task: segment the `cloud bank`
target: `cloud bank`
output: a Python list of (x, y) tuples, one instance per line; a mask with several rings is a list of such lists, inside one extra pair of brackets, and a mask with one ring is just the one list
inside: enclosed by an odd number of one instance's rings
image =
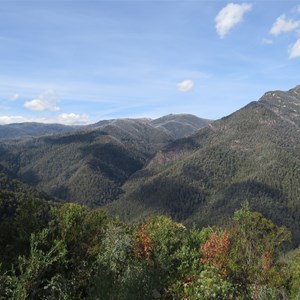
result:
[(0, 124), (3, 125), (15, 123), (34, 122), (50, 124), (52, 123), (56, 123), (68, 125), (73, 125), (86, 124), (89, 122), (89, 118), (87, 114), (64, 113), (63, 113), (53, 118), (34, 118), (19, 116), (0, 116)]
[(22, 116), (0, 116), (0, 124), (4, 124), (19, 123), (28, 122), (30, 121), (26, 118)]

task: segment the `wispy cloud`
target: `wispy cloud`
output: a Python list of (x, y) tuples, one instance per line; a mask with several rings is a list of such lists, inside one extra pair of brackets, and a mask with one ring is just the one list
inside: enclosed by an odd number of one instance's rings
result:
[(242, 21), (243, 19), (244, 14), (252, 9), (252, 5), (247, 3), (238, 4), (234, 3), (229, 3), (219, 12), (215, 19), (216, 26), (216, 30), (220, 38), (224, 38), (232, 28)]
[(60, 110), (60, 106), (59, 108), (56, 104), (60, 100), (53, 90), (48, 90), (39, 95), (36, 99), (31, 100), (24, 103), (24, 107), (25, 107), (31, 110), (39, 111), (43, 111), (48, 110), (54, 112), (56, 112)]
[(273, 40), (265, 38), (264, 37), (261, 41), (262, 44), (265, 45), (269, 45), (273, 44)]
[(190, 90), (194, 87), (194, 81), (192, 80), (185, 80), (177, 84), (177, 87), (180, 92), (186, 92)]
[(19, 93), (15, 93), (10, 99), (11, 101), (15, 101), (19, 99), (20, 98), (20, 94)]
[(300, 37), (292, 47), (290, 50), (289, 54), (289, 58), (291, 59), (295, 58), (300, 57)]
[(279, 35), (280, 33), (292, 31), (296, 29), (300, 26), (300, 21), (295, 21), (292, 19), (287, 20), (285, 15), (284, 14), (279, 17), (276, 20), (272, 26), (271, 31), (270, 29), (270, 34), (275, 35)]

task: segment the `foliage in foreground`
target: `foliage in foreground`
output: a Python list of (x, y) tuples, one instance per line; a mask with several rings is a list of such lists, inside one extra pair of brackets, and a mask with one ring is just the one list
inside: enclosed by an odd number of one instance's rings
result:
[[(22, 204), (22, 210), (17, 210), (15, 214), (0, 219), (0, 226), (10, 224), (11, 236), (2, 235), (0, 242), (1, 250), (0, 299), (56, 299), (61, 300), (100, 299), (185, 299), (189, 300), (204, 299), (283, 299), (298, 299), (300, 274), (299, 253), (296, 249), (291, 258), (281, 259), (283, 245), (290, 240), (290, 233), (285, 228), (277, 226), (257, 212), (251, 212), (246, 204), (240, 210), (236, 211), (230, 223), (226, 228), (212, 227), (188, 230), (182, 225), (165, 216), (161, 216), (150, 218), (141, 224), (129, 226), (109, 217), (101, 210), (91, 210), (76, 204), (65, 204), (61, 206), (50, 207), (36, 206), (34, 213), (30, 214), (32, 206)], [(20, 231), (20, 219), (24, 223), (24, 235)], [(35, 226), (25, 226), (34, 222)], [(41, 214), (45, 209), (47, 213)], [(48, 219), (43, 219), (46, 214)]]

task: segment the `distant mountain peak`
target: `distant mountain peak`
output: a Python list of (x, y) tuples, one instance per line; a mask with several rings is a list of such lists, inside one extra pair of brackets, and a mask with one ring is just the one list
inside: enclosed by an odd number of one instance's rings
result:
[(300, 85), (297, 86), (287, 91), (280, 91), (278, 90), (274, 91), (270, 91), (266, 93), (260, 98), (258, 102), (265, 107), (275, 113), (287, 122), (292, 123), (298, 127), (300, 127)]
[(190, 114), (186, 114), (169, 114), (161, 117), (157, 119), (151, 121), (150, 124), (156, 128), (160, 128), (167, 132), (171, 137), (176, 139), (186, 137), (192, 134), (196, 131), (202, 128), (207, 126), (211, 121), (207, 119), (200, 118), (194, 115)]
[(300, 85), (298, 85), (293, 88), (294, 89), (289, 90), (289, 93), (297, 95), (299, 98), (300, 100)]
[(298, 85), (297, 85), (292, 89), (295, 90), (300, 91), (300, 84)]

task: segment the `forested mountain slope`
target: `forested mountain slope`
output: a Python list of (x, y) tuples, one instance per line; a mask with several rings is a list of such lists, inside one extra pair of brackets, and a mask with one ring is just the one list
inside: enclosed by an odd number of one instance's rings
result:
[[(21, 180), (51, 195), (67, 201), (79, 202), (91, 207), (100, 206), (115, 200), (122, 191), (121, 186), (130, 176), (145, 165), (148, 160), (152, 158), (161, 147), (174, 140), (174, 136), (159, 126), (152, 126), (149, 119), (117, 119), (100, 122), (79, 128), (75, 132), (56, 134), (34, 138), (19, 139), (11, 140), (7, 139), (0, 144), (0, 162)], [(201, 127), (205, 125), (200, 118), (189, 116), (191, 126), (190, 130), (195, 131), (197, 127)], [(182, 126), (178, 121), (177, 128)], [(20, 128), (26, 127), (23, 123)], [(176, 114), (172, 119), (177, 119)], [(31, 124), (27, 124), (28, 129)], [(40, 132), (43, 125), (41, 124)]]
[(158, 152), (145, 168), (139, 171), (127, 181), (123, 187), (125, 193), (109, 207), (111, 212), (122, 215), (126, 220), (136, 220), (151, 214), (165, 213), (189, 224), (194, 222), (200, 226), (224, 222), (233, 211), (240, 206), (242, 201), (248, 199), (252, 208), (263, 213), (278, 224), (284, 224), (290, 228), (294, 234), (295, 240), (300, 241), (300, 133), (298, 125), (299, 115), (291, 108), (300, 104), (299, 86), (287, 92), (270, 92), (271, 97), (275, 94), (277, 102), (281, 103), (287, 113), (280, 113), (274, 108), (276, 104), (266, 93), (259, 102), (253, 102), (231, 115), (213, 123), (190, 137), (178, 140), (171, 143)]
[[(164, 133), (151, 136), (150, 132), (143, 140), (119, 128), (109, 125), (101, 130), (83, 131), (65, 135), (48, 136), (23, 142), (3, 144), (0, 150), (0, 158), (4, 166), (13, 172), (23, 181), (61, 199), (83, 203), (92, 206), (98, 206), (113, 200), (121, 191), (119, 186), (133, 173), (142, 167), (146, 160), (154, 154), (160, 144), (168, 142), (168, 136)], [(146, 131), (155, 129), (149, 126), (149, 128), (142, 127)]]

